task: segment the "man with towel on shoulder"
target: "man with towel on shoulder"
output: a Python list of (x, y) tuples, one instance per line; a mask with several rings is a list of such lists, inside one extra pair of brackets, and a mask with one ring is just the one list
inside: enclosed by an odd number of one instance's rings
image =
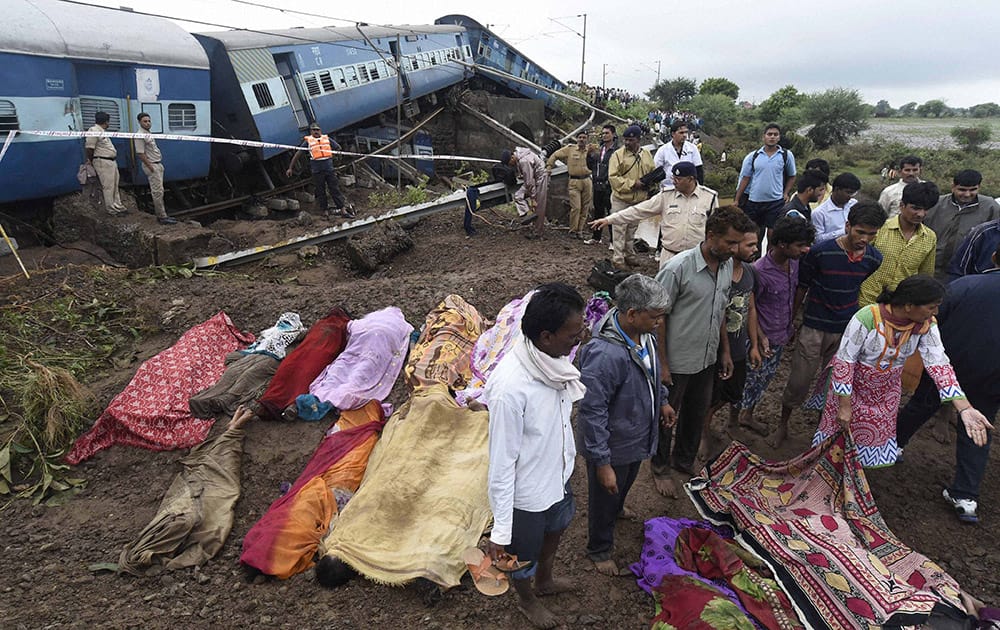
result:
[(572, 351), (585, 338), (584, 300), (574, 288), (561, 283), (543, 284), (532, 296), (521, 321), (522, 338), (515, 342), (512, 351), (503, 358), (490, 376), (485, 390), (489, 411), (489, 450), (488, 495), (494, 521), (487, 552), (496, 561), (506, 552), (533, 564), (509, 574), (519, 598), (519, 608), (536, 628), (553, 628), (560, 624), (558, 619), (537, 597), (571, 590), (570, 583), (553, 578), (553, 567), (561, 536), (572, 520), (576, 508), (569, 482), (576, 454), (570, 416), (573, 404), (586, 393), (578, 371), (568, 358)]

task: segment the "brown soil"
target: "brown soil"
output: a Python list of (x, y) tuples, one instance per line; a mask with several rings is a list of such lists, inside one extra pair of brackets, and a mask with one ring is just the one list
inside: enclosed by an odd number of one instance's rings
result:
[[(116, 561), (120, 551), (150, 519), (177, 469), (182, 452), (157, 453), (115, 446), (78, 467), (88, 486), (63, 507), (36, 507), (17, 500), (0, 513), (0, 618), (6, 628), (65, 627), (265, 627), (314, 628), (422, 627), (433, 628), (526, 628), (513, 594), (488, 599), (466, 583), (429, 607), (426, 584), (391, 589), (358, 578), (337, 592), (318, 587), (311, 571), (286, 581), (246, 582), (237, 561), (243, 536), (278, 495), (281, 482), (296, 479), (325, 428), (309, 423), (281, 424), (258, 423), (247, 428), (241, 495), (232, 532), (221, 554), (201, 568), (138, 578), (89, 571), (90, 564)], [(415, 246), (371, 275), (359, 276), (350, 270), (341, 245), (320, 245), (318, 257), (303, 259), (289, 255), (229, 270), (230, 276), (136, 282), (121, 271), (120, 293), (108, 298), (137, 307), (155, 333), (141, 340), (130, 365), (93, 376), (88, 382), (105, 404), (128, 383), (138, 364), (174, 342), (184, 330), (224, 309), (240, 327), (256, 332), (267, 327), (284, 311), (295, 310), (309, 323), (340, 304), (357, 316), (390, 305), (398, 306), (418, 328), (427, 312), (448, 293), (459, 293), (491, 319), (503, 304), (543, 281), (565, 280), (589, 295), (585, 282), (591, 263), (609, 252), (552, 230), (545, 241), (528, 241), (520, 234), (478, 223), (479, 235), (466, 240), (458, 213), (427, 218), (410, 231)], [(926, 429), (907, 450), (905, 464), (870, 474), (873, 491), (891, 528), (907, 543), (943, 564), (969, 592), (988, 602), (1000, 602), (1000, 560), (990, 531), (999, 518), (997, 470), (992, 466), (984, 484), (979, 527), (961, 526), (939, 496), (953, 469), (954, 446), (939, 444)], [(546, 599), (568, 627), (647, 628), (654, 602), (629, 579), (599, 576), (582, 555), (586, 539), (586, 486), (582, 463), (572, 479), (579, 509), (559, 551), (558, 571), (578, 583), (579, 592)], [(78, 250), (22, 249), (30, 270), (53, 269), (24, 281), (11, 256), (0, 259), (0, 275), (8, 295), (39, 296), (60, 283), (86, 282), (86, 267), (98, 261)], [(696, 517), (688, 499), (668, 500), (656, 495), (647, 469), (643, 471), (627, 502), (642, 520), (662, 515)], [(817, 420), (811, 415), (795, 414), (789, 443), (776, 452), (755, 436), (747, 440), (756, 452), (780, 459), (806, 449)], [(638, 558), (643, 539), (642, 521), (618, 523), (618, 556), (629, 563)], [(763, 418), (777, 413), (779, 395), (772, 390), (760, 407)], [(406, 397), (399, 384), (390, 398), (397, 404)], [(642, 271), (653, 274), (656, 264), (650, 259)], [(787, 374), (786, 366), (776, 380), (779, 386)]]

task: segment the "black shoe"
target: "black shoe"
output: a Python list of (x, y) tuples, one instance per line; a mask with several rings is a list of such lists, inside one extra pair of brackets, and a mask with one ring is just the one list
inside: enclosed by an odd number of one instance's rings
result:
[(177, 219), (168, 216), (164, 217), (158, 218), (158, 222), (163, 225), (172, 225), (178, 223)]
[(357, 216), (353, 206), (353, 204), (348, 204), (346, 207), (342, 208), (343, 214), (348, 218), (354, 218)]

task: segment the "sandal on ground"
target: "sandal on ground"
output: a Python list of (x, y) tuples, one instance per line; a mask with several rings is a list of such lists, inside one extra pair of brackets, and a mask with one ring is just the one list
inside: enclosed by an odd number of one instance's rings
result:
[(529, 568), (533, 563), (530, 561), (519, 561), (516, 555), (505, 554), (493, 562), (494, 567), (504, 573), (510, 573)]
[(507, 575), (494, 566), (492, 559), (476, 547), (470, 547), (463, 552), (463, 559), (474, 582), (475, 588), (485, 595), (496, 596), (505, 593), (509, 587), (509, 581)]

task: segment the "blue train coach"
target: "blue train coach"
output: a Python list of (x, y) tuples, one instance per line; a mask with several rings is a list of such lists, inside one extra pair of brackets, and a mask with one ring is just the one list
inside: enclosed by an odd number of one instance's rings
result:
[[(110, 115), (109, 131), (141, 131), (135, 117), (141, 110), (151, 114), (153, 132), (208, 136), (211, 130), (209, 62), (204, 50), (192, 36), (170, 21), (107, 9), (62, 3), (54, 0), (4, 0), (4, 27), (0, 31), (0, 139), (13, 130), (85, 130), (93, 126), (95, 113), (102, 110)], [(83, 139), (17, 134), (0, 165), (0, 203), (57, 196), (79, 190), (77, 171), (84, 158)], [(185, 180), (207, 176), (210, 164), (210, 146), (205, 142), (160, 141), (167, 181)], [(115, 139), (123, 183), (146, 183), (128, 139)]]
[[(552, 74), (533, 62), (518, 50), (477, 21), (465, 15), (452, 14), (436, 19), (434, 24), (445, 25), (456, 25), (465, 27), (476, 64), (496, 69), (524, 80), (557, 91), (565, 91), (566, 85)], [(558, 98), (548, 92), (515, 81), (492, 75), (485, 75), (491, 81), (506, 86), (509, 90), (523, 97), (544, 100), (546, 108), (553, 108)]]
[[(313, 121), (328, 131), (342, 129), (397, 106), (397, 98), (410, 116), (419, 112), (419, 99), (465, 80), (472, 73), (457, 61), (471, 62), (472, 52), (463, 27), (427, 25), (391, 27), (373, 26), (288, 29), (263, 33), (247, 31), (206, 32), (195, 35), (208, 53), (213, 70), (212, 101), (217, 136), (252, 139), (275, 144), (298, 145)], [(285, 151), (276, 147), (258, 151), (219, 144), (216, 157), (230, 174), (259, 159), (267, 160)]]

